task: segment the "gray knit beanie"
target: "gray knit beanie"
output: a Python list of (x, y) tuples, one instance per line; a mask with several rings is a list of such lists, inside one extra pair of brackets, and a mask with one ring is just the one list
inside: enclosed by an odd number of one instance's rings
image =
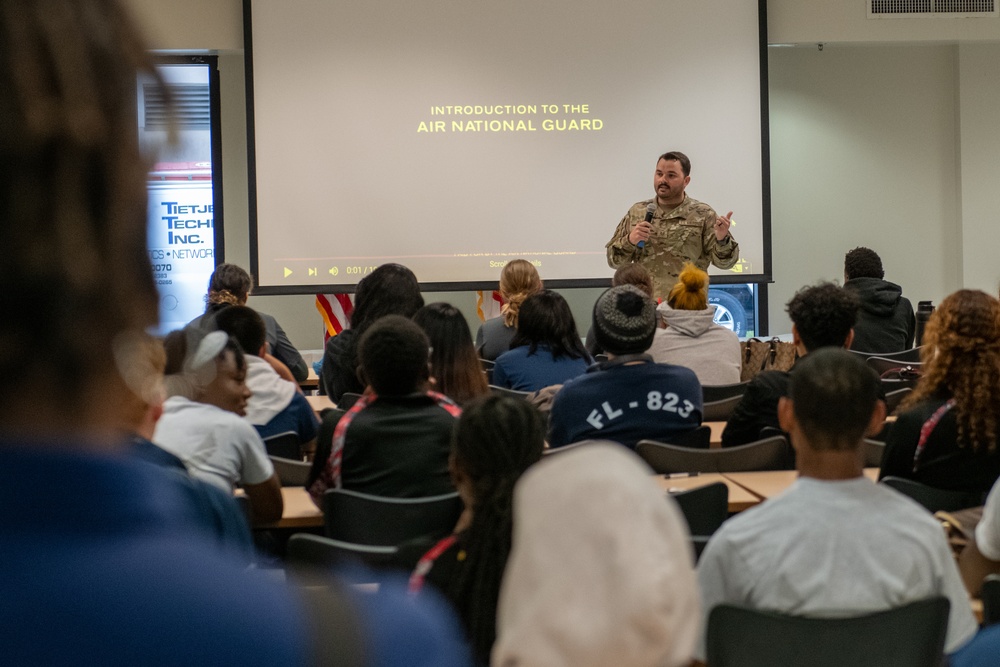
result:
[(597, 342), (606, 352), (616, 355), (644, 353), (652, 344), (657, 323), (655, 302), (639, 289), (631, 285), (622, 285), (608, 290), (601, 295), (595, 304), (593, 314), (593, 327)]

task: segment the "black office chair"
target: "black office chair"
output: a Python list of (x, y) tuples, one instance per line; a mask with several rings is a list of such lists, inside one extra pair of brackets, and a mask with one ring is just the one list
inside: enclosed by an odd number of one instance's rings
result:
[(886, 414), (889, 415), (893, 414), (905, 397), (912, 391), (912, 387), (902, 387), (885, 393)]
[(670, 436), (668, 444), (683, 447), (701, 449), (707, 449), (710, 447), (711, 435), (711, 428), (706, 425), (701, 425), (692, 429)]
[(1000, 575), (996, 574), (991, 574), (986, 577), (982, 585), (980, 595), (983, 605), (982, 622), (984, 626), (988, 626), (1000, 623)]
[(897, 359), (891, 359), (883, 357), (874, 356), (867, 358), (866, 362), (869, 367), (873, 368), (880, 377), (889, 371), (898, 371), (901, 377), (911, 373), (917, 376), (921, 375), (922, 367), (919, 362), (910, 362)]
[(489, 385), (490, 391), (495, 394), (519, 398), (527, 398), (532, 392), (514, 390), (509, 388), (501, 387), (494, 385)]
[(635, 452), (656, 472), (663, 474), (682, 472), (741, 472), (767, 470), (787, 470), (794, 469), (794, 455), (787, 439), (782, 436), (773, 436), (744, 445), (728, 448), (703, 450), (676, 446), (649, 440), (639, 441)]
[(876, 357), (909, 363), (920, 363), (920, 358), (921, 346), (909, 349), (900, 351), (886, 353), (870, 352), (862, 352), (855, 350), (848, 350), (852, 353), (866, 360), (872, 357)]
[(708, 403), (743, 395), (750, 381), (721, 385), (707, 385), (702, 387), (703, 395), (703, 402)]
[(725, 605), (716, 606), (709, 615), (706, 639), (707, 663), (713, 667), (852, 667), (941, 667), (950, 605), (945, 597), (934, 597), (885, 611), (844, 618), (807, 618)]
[(696, 536), (710, 536), (717, 530), (728, 517), (728, 486), (722, 482), (717, 482), (693, 489), (671, 493), (670, 495), (680, 508), (687, 522), (690, 534)]
[(864, 467), (868, 468), (877, 467), (881, 468), (881, 464), (885, 451), (885, 442), (872, 439), (865, 439), (863, 443)]
[(453, 529), (463, 509), (462, 503), (457, 493), (418, 498), (387, 498), (341, 489), (330, 489), (323, 496), (323, 506), (325, 530), (327, 537), (344, 542), (371, 546), (396, 546), (408, 540), (425, 536), (445, 535)]
[(280, 482), (282, 486), (305, 486), (312, 463), (275, 456), (269, 456)]
[(301, 460), (302, 457), (299, 437), (297, 433), (293, 431), (287, 431), (264, 439), (265, 448), (268, 455), (294, 460)]
[(291, 569), (315, 569), (326, 570), (346, 562), (359, 561), (371, 566), (388, 566), (393, 562), (398, 550), (395, 546), (377, 546), (353, 544), (306, 533), (296, 533), (289, 538), (286, 551), (286, 561)]
[(723, 422), (728, 421), (736, 407), (742, 399), (742, 395), (736, 395), (721, 400), (703, 403), (702, 421), (719, 421)]
[(940, 511), (949, 512), (978, 506), (983, 504), (982, 494), (975, 492), (938, 489), (913, 480), (894, 476), (882, 478), (879, 483), (883, 484), (900, 492), (914, 500), (932, 513)]

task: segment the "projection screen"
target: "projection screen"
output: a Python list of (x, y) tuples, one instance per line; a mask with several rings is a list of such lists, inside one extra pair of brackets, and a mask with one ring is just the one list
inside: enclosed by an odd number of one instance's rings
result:
[(364, 275), (383, 262), (399, 262), (412, 268), (425, 289), (478, 289), (495, 287), (503, 263), (519, 256), (535, 263), (548, 287), (605, 285), (614, 271), (607, 266), (605, 246), (630, 205), (653, 196), (652, 178), (657, 156), (671, 149), (685, 152), (693, 161), (688, 195), (732, 216), (742, 259), (732, 271), (712, 270), (714, 283), (770, 280), (770, 231), (767, 169), (765, 0), (510, 0), (500, 3), (465, 0), (334, 2), (326, 0), (244, 0), (249, 144), (251, 268), (259, 281), (258, 293), (350, 292)]

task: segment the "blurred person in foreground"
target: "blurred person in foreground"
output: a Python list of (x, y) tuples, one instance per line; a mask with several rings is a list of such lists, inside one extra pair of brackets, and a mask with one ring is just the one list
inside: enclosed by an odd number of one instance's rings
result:
[(402, 654), (423, 665), (464, 664), (452, 630), (437, 614), (384, 591), (363, 600), (334, 582), (323, 595), (285, 588), (245, 570), (244, 562), (225, 556), (189, 519), (191, 503), (164, 468), (132, 457), (121, 429), (129, 397), (142, 389), (129, 383), (143, 331), (156, 324), (158, 298), (146, 249), (146, 163), (139, 154), (134, 90), (140, 70), (156, 77), (137, 31), (118, 3), (111, 0), (0, 0), (0, 265), (0, 502), (6, 510), (0, 518), (0, 653), (7, 664), (280, 665), (330, 664), (385, 665)]
[(678, 667), (689, 663), (700, 622), (698, 595), (686, 522), (672, 499), (666, 497), (653, 478), (652, 471), (633, 453), (614, 443), (595, 441), (550, 455), (523, 474), (515, 487), (513, 510), (513, 544), (502, 582), (497, 613), (497, 637), (490, 664), (501, 667)]

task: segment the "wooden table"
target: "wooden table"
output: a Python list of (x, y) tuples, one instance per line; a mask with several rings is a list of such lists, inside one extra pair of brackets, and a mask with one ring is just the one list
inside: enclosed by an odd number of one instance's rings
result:
[(304, 396), (311, 406), (318, 419), (322, 410), (329, 408), (335, 408), (336, 406), (328, 396), (324, 395), (308, 395)]
[(654, 478), (664, 491), (671, 492), (686, 491), (717, 482), (725, 483), (729, 489), (728, 508), (730, 513), (742, 511), (761, 502), (759, 497), (751, 493), (739, 485), (726, 479), (722, 474), (714, 473), (703, 473), (686, 477), (671, 477), (667, 475), (658, 475)]
[(319, 383), (319, 378), (313, 369), (309, 367), (308, 374), (306, 379), (298, 383), (304, 392), (310, 392), (318, 389)]
[(314, 528), (323, 526), (323, 514), (313, 501), (304, 487), (282, 487), (282, 493), (284, 506), (282, 518), (275, 522), (253, 525), (253, 530), (299, 528)]
[(723, 421), (706, 421), (702, 424), (709, 426), (711, 431), (710, 442), (710, 448), (715, 449), (721, 447), (722, 433), (726, 426), (727, 422)]
[[(726, 479), (742, 487), (763, 500), (779, 494), (791, 486), (798, 476), (798, 472), (793, 470), (785, 471), (765, 471), (734, 473), (723, 473)], [(866, 468), (863, 475), (873, 481), (877, 480), (879, 468)]]

